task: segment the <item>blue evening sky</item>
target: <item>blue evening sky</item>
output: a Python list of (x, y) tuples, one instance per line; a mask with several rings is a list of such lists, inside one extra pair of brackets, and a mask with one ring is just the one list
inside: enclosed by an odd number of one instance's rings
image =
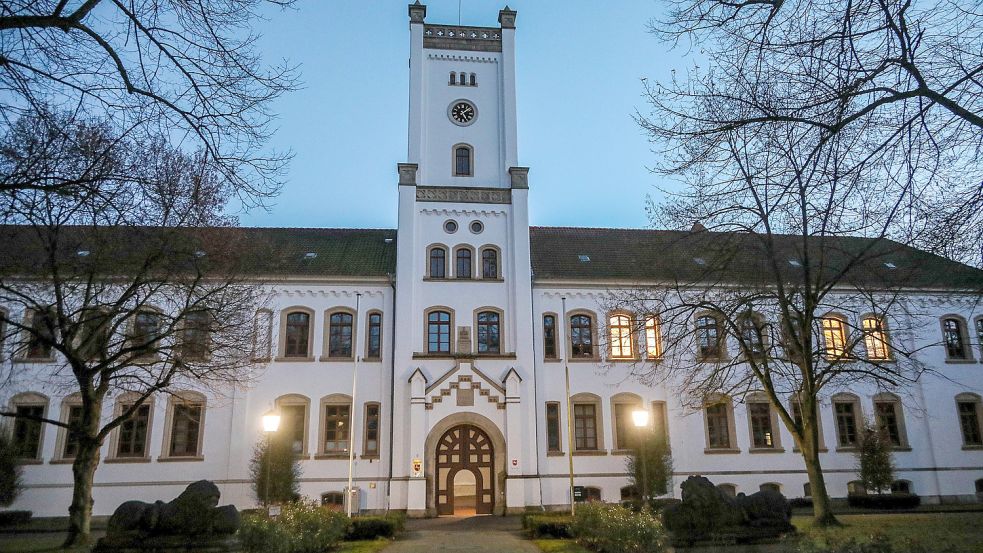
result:
[[(645, 24), (664, 7), (655, 0), (619, 0), (612, 2), (569, 0), (507, 0), (518, 11), (516, 47), (519, 163), (530, 167), (530, 221), (532, 225), (636, 227), (648, 226), (643, 200), (666, 180), (648, 170), (657, 160), (646, 137), (631, 118), (636, 108), (646, 112), (640, 79), (664, 80), (672, 68), (682, 70), (690, 61), (646, 32)], [(305, 0), (289, 11), (270, 10), (261, 27), (263, 57), (272, 63), (283, 57), (300, 66), (303, 89), (286, 95), (271, 107), (278, 116), (278, 131), (271, 145), (295, 152), (284, 189), (269, 212), (255, 211), (241, 217), (242, 225), (312, 227), (396, 227), (397, 184), (396, 164), (406, 159), (408, 92), (408, 0)], [(462, 25), (498, 26), (497, 15), (506, 0), (462, 0)], [(427, 22), (457, 24), (458, 0), (429, 0)]]

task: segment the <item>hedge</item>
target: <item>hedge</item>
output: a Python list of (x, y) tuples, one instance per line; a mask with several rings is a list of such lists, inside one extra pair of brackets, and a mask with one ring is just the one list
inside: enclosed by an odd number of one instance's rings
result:
[(390, 514), (374, 516), (359, 516), (351, 520), (351, 525), (346, 536), (346, 540), (367, 540), (379, 538), (393, 538), (398, 533), (403, 530), (405, 523), (405, 515), (398, 513), (390, 513)]
[(0, 511), (0, 527), (5, 526), (10, 526), (24, 524), (30, 521), (33, 515), (32, 511), (20, 510), (11, 510), (7, 511)]
[(349, 521), (345, 514), (320, 507), (316, 503), (300, 501), (282, 506), (280, 515), (275, 518), (269, 518), (263, 515), (252, 515), (244, 517), (239, 533), (245, 551), (252, 553), (321, 553), (338, 545), (348, 533)]
[(573, 519), (569, 514), (555, 515), (536, 514), (523, 517), (523, 526), (532, 538), (550, 537), (555, 538), (572, 538), (571, 527)]
[(920, 504), (921, 500), (920, 496), (913, 494), (906, 494), (895, 493), (891, 494), (881, 494), (863, 495), (857, 494), (848, 496), (848, 504), (852, 507), (870, 509), (883, 509), (887, 510), (898, 509), (910, 509), (917, 508)]

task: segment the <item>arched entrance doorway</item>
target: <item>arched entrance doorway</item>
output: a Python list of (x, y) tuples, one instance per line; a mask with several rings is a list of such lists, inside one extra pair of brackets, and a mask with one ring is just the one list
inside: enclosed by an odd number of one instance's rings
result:
[(491, 440), (483, 430), (474, 425), (462, 424), (451, 428), (442, 435), (436, 445), (436, 477), (435, 496), (438, 515), (492, 514), (494, 502), (494, 449)]

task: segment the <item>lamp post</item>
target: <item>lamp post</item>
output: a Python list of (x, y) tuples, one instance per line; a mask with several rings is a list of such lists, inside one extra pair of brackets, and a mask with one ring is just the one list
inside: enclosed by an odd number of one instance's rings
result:
[(638, 430), (639, 444), (639, 455), (641, 458), (641, 470), (642, 474), (641, 483), (642, 488), (641, 493), (642, 504), (646, 507), (649, 505), (647, 499), (648, 491), (646, 460), (646, 453), (645, 448), (648, 435), (645, 431), (649, 425), (649, 412), (644, 409), (637, 409), (632, 412), (633, 423)]
[(273, 456), (271, 451), (272, 435), (278, 431), (281, 420), (281, 415), (276, 410), (271, 410), (262, 416), (262, 423), (267, 442), (266, 447), (266, 474), (264, 488), (264, 500), (268, 508), (270, 503), (269, 496), (271, 472), (271, 467)]

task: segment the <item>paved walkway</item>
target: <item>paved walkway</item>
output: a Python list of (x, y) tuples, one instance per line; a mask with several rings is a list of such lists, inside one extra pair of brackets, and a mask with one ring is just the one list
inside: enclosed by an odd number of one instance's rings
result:
[(521, 520), (517, 517), (483, 516), (472, 517), (443, 517), (431, 519), (414, 519), (407, 522), (406, 531), (397, 542), (385, 549), (385, 553), (472, 552), (478, 553), (521, 552), (538, 553), (539, 549), (521, 536)]

